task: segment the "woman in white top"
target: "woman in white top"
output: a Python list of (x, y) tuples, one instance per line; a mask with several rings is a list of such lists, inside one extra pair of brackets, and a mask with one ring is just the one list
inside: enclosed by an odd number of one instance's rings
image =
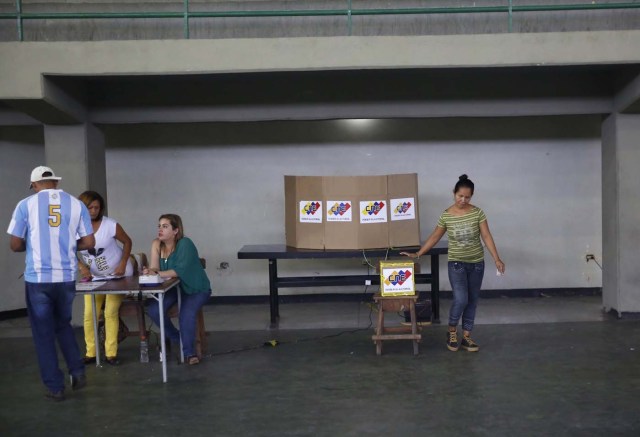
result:
[[(81, 251), (80, 274), (85, 280), (94, 277), (112, 276), (117, 277), (133, 275), (133, 265), (130, 259), (132, 244), (130, 237), (116, 221), (104, 215), (105, 203), (101, 195), (93, 191), (86, 191), (78, 197), (88, 208), (91, 218), (96, 243), (94, 249)], [(117, 356), (119, 319), (119, 309), (124, 295), (109, 295), (96, 295), (96, 305), (99, 318), (104, 302), (105, 336), (105, 353), (107, 363), (117, 366), (120, 362)], [(91, 299), (90, 295), (85, 295), (84, 326), (85, 341), (86, 345), (85, 363), (93, 363), (96, 359), (96, 350)], [(118, 242), (122, 244), (121, 248)]]

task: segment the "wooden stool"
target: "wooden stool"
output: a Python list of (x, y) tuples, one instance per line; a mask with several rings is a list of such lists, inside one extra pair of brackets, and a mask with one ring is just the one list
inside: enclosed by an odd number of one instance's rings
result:
[(138, 331), (133, 331), (129, 330), (126, 336), (139, 336), (141, 341), (147, 339), (149, 335), (149, 332), (146, 327), (145, 318), (145, 307), (144, 309), (145, 301), (136, 297), (125, 297), (122, 302), (119, 309), (119, 317), (128, 316), (135, 316), (138, 324)]
[[(376, 329), (376, 334), (371, 337), (376, 345), (376, 351), (377, 355), (381, 355), (382, 351), (382, 342), (386, 340), (412, 340), (414, 356), (418, 354), (418, 343), (421, 339), (421, 334), (418, 333), (418, 327), (416, 321), (416, 317), (415, 306), (418, 296), (402, 296), (384, 297), (379, 294), (375, 294), (374, 299), (378, 306), (378, 321)], [(408, 309), (410, 314), (411, 326), (397, 326), (384, 328), (384, 312), (389, 311), (394, 312), (405, 311)]]

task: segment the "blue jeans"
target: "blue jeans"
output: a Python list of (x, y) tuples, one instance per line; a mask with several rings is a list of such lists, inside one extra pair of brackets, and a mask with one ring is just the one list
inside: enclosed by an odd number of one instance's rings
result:
[[(178, 343), (182, 340), (184, 357), (188, 357), (196, 355), (195, 350), (195, 344), (196, 322), (197, 314), (200, 309), (210, 298), (211, 291), (188, 294), (181, 291), (181, 306), (179, 316), (179, 321), (180, 331), (177, 330), (171, 321), (167, 316), (167, 310), (177, 302), (177, 290), (175, 286), (165, 294), (163, 302), (163, 307), (165, 334), (171, 342)], [(152, 300), (147, 309), (148, 314), (154, 323), (158, 326), (160, 326), (159, 302)]]
[(462, 315), (462, 328), (466, 331), (472, 331), (474, 326), (475, 317), (477, 305), (484, 273), (484, 261), (477, 263), (470, 263), (451, 261), (448, 264), (448, 274), (453, 293), (453, 301), (450, 310), (448, 323), (450, 327), (456, 327)]
[(64, 389), (64, 373), (59, 369), (56, 345), (57, 341), (65, 360), (70, 375), (79, 376), (85, 373), (84, 363), (71, 325), (72, 313), (72, 303), (75, 296), (75, 281), (58, 283), (37, 283), (25, 282), (25, 292), (28, 314), (37, 355), (42, 381), (51, 392), (58, 392)]

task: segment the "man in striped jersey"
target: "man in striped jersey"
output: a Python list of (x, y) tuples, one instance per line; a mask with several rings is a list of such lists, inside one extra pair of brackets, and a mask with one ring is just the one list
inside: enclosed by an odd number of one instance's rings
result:
[(26, 251), (25, 286), (26, 303), (42, 380), (47, 388), (46, 397), (55, 401), (64, 401), (64, 373), (59, 369), (56, 345), (57, 341), (68, 367), (72, 390), (80, 389), (86, 385), (85, 367), (71, 324), (73, 299), (75, 295), (75, 282), (77, 265), (76, 250), (92, 249), (95, 243), (89, 213), (84, 204), (74, 197), (56, 188), (61, 178), (56, 176), (50, 167), (40, 166), (32, 170), (30, 187), (36, 193), (19, 202), (15, 209), (7, 232), (11, 235), (9, 248), (16, 253)]

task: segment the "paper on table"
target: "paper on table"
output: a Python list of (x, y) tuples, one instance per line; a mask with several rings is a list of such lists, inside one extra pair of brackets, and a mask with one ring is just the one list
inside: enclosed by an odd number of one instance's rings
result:
[(119, 279), (125, 276), (107, 275), (105, 276), (96, 276), (92, 277), (92, 281), (103, 281), (115, 279)]
[(103, 285), (98, 282), (78, 282), (80, 283), (76, 283), (76, 290), (87, 291), (89, 291), (99, 287)]

